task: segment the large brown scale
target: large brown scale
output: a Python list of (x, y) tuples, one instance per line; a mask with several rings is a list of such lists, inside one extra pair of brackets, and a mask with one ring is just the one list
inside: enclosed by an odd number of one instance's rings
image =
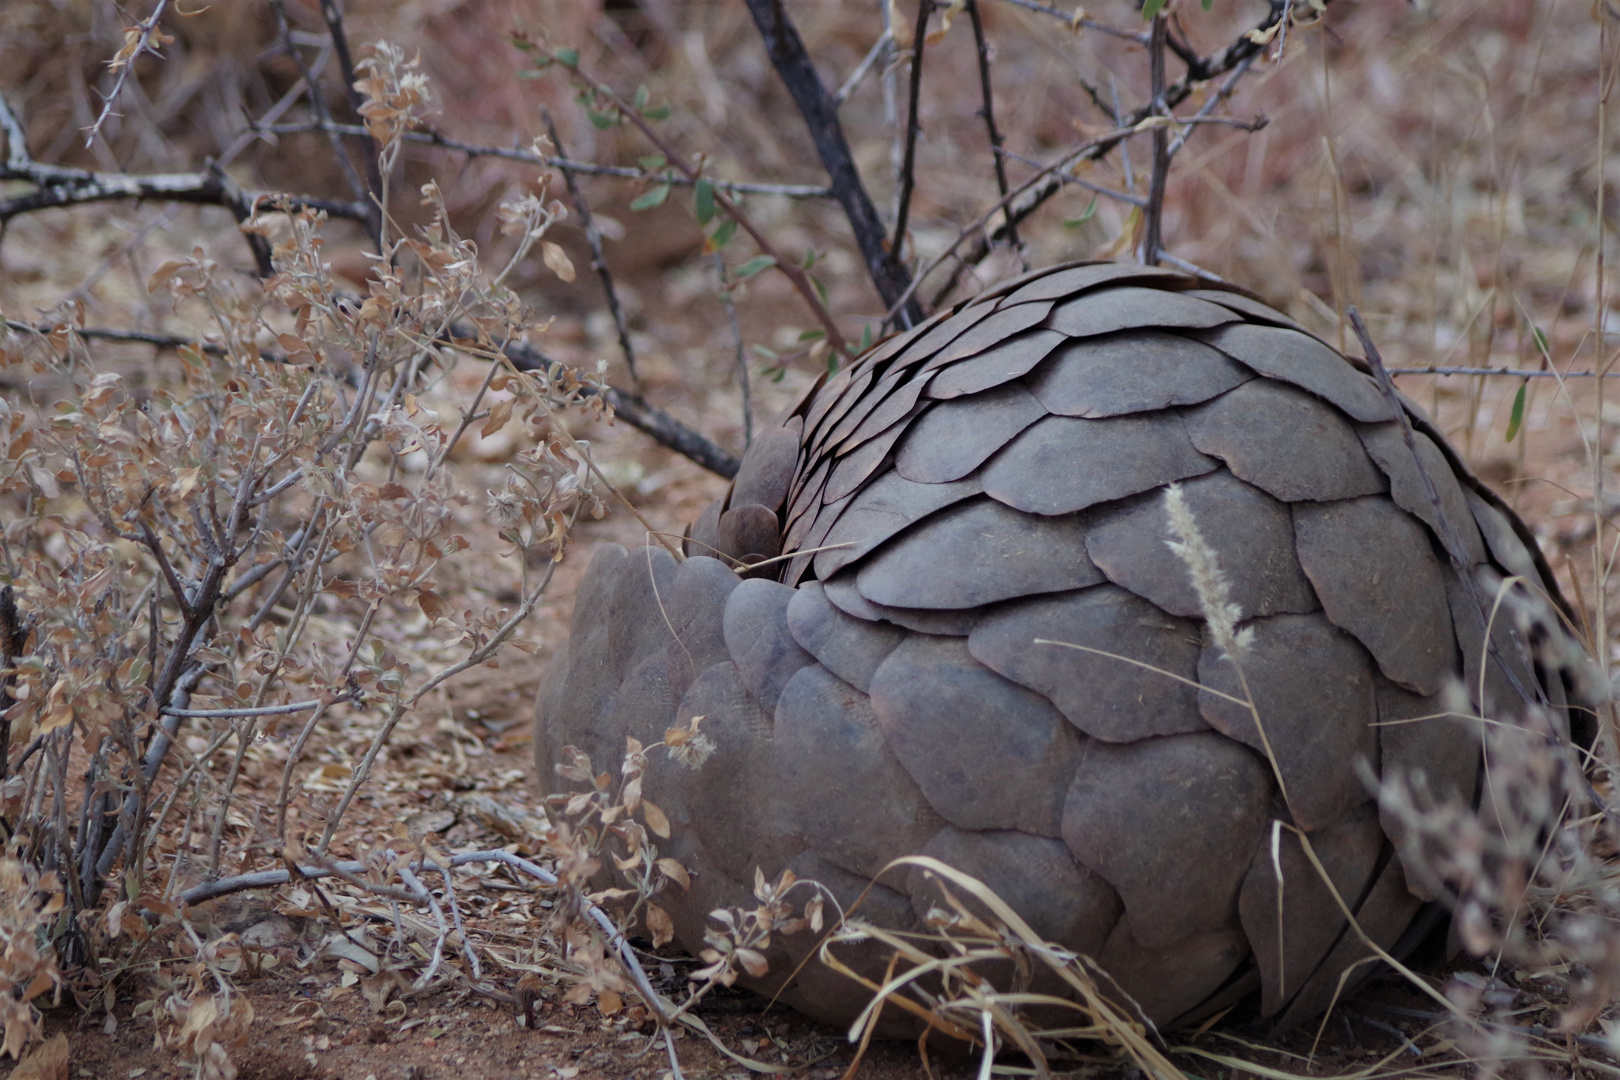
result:
[[(728, 494), (691, 527), (682, 563), (658, 547), (600, 549), (578, 594), (571, 641), (543, 685), (534, 745), (542, 786), (560, 788), (554, 767), (566, 745), (611, 766), (631, 735), (650, 745), (696, 715), (718, 751), (696, 772), (656, 754), (644, 785), (674, 825), (665, 849), (692, 872), (692, 890), (660, 893), (684, 945), (700, 949), (709, 910), (750, 906), (756, 868), (819, 880), (848, 905), (894, 857), (924, 852), (986, 881), (1047, 939), (1095, 958), (1159, 1026), (1190, 1022), (1259, 989), (1259, 1011), (1286, 1026), (1326, 1008), (1344, 970), (1370, 954), (1283, 821), (1300, 826), (1365, 932), (1386, 949), (1402, 948), (1432, 891), (1406, 875), (1359, 768), (1423, 771), (1434, 793), (1474, 798), (1480, 762), (1478, 722), (1434, 717), (1449, 679), (1486, 687), (1482, 710), (1520, 711), (1526, 691), (1585, 734), (1571, 675), (1536, 663), (1510, 618), (1494, 622), (1495, 663), (1471, 604), (1517, 574), (1543, 609), (1542, 632), (1560, 635), (1558, 590), (1526, 526), (1466, 469), (1419, 408), (1406, 403), (1421, 466), (1368, 372), (1253, 297), (1157, 268), (1083, 263), (1025, 274), (876, 347), (813, 391), (754, 441)], [(1236, 673), (1212, 644), (1187, 568), (1169, 548), (1164, 488), (1175, 482), (1220, 560), (1254, 642), (1243, 669), (1277, 763), (1274, 773), (1249, 711), (1192, 684), (1236, 694)], [(860, 987), (810, 962), (781, 996), (808, 1014), (846, 1023), (865, 1002)], [(937, 896), (917, 872), (889, 871), (862, 904), (864, 916), (913, 929)], [(776, 941), (760, 990), (775, 993), (815, 942), (808, 932)], [(1033, 643), (1072, 642), (1176, 673), (1185, 683), (1100, 654)], [(1460, 573), (1441, 542), (1443, 520), (1468, 567)], [(732, 570), (787, 555), (743, 578)]]

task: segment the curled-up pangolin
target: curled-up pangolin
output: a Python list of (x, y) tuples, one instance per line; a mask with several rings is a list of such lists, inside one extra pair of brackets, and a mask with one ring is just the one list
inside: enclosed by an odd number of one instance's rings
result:
[[(988, 882), (1042, 936), (1095, 959), (1159, 1026), (1187, 1023), (1257, 991), (1259, 1011), (1285, 1025), (1318, 1014), (1369, 949), (1343, 921), (1335, 890), (1382, 949), (1405, 948), (1434, 889), (1404, 873), (1365, 776), (1421, 769), (1435, 794), (1476, 798), (1480, 722), (1442, 716), (1441, 692), (1463, 675), (1479, 709), (1518, 713), (1527, 699), (1550, 705), (1566, 736), (1588, 740), (1593, 720), (1578, 663), (1548, 663), (1527, 639), (1567, 642), (1558, 590), (1526, 526), (1467, 470), (1418, 407), (1403, 402), (1416, 456), (1390, 402), (1360, 362), (1348, 360), (1258, 300), (1158, 268), (1090, 263), (1037, 272), (1004, 284), (877, 346), (814, 390), (754, 441), (728, 494), (691, 526), (681, 563), (659, 548), (599, 550), (578, 595), (571, 642), (542, 687), (535, 746), (542, 785), (561, 788), (554, 766), (567, 745), (610, 767), (632, 736), (649, 745), (696, 716), (716, 751), (697, 771), (655, 754), (643, 788), (668, 814), (674, 832), (664, 849), (691, 870), (692, 888), (661, 893), (682, 944), (699, 950), (709, 910), (751, 906), (756, 868), (816, 879), (848, 904), (874, 880), (862, 914), (897, 928), (917, 928), (937, 894), (918, 871), (882, 870), (899, 855), (928, 854)], [(1255, 711), (1215, 640), (1187, 565), (1169, 545), (1166, 486), (1172, 485), (1221, 565), (1247, 646), (1240, 664)], [(774, 938), (770, 973), (752, 984), (813, 1015), (846, 1023), (867, 1000), (860, 986), (804, 959), (814, 934)], [(1536, 626), (1499, 618), (1488, 650), (1480, 611), (1510, 574)], [(1305, 830), (1332, 890), (1289, 828)]]

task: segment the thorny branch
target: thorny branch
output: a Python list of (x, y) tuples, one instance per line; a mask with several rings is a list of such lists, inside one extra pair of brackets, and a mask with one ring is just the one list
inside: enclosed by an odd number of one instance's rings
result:
[[(933, 0), (920, 0), (910, 58), (908, 105), (903, 157), (900, 172), (893, 246), (897, 255), (904, 252), (910, 203), (915, 183), (915, 161), (917, 140), (920, 132), (921, 82), (928, 21), (933, 7)], [(900, 302), (891, 302), (891, 310), (900, 308)]]
[[(1003, 138), (995, 120), (990, 62), (990, 47), (984, 33), (983, 24), (977, 0), (966, 0), (966, 7), (974, 34), (982, 101), (981, 110), (992, 149), (993, 161), (999, 195), (1005, 199), (1009, 192)], [(1007, 232), (1009, 244), (1017, 251), (1021, 246), (1015, 225), (1009, 225)]]
[(125, 43), (108, 66), (117, 73), (114, 83), (103, 99), (103, 106), (95, 121), (86, 131), (86, 149), (91, 146), (110, 116), (136, 63), (142, 55), (150, 51), (153, 38), (157, 37), (160, 43), (167, 43), (167, 39), (158, 29), (159, 22), (168, 4), (168, 0), (158, 0), (148, 18), (127, 30)]

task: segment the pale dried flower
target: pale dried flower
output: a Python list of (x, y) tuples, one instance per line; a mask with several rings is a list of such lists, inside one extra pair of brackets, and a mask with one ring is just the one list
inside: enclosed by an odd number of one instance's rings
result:
[(1164, 501), (1172, 538), (1165, 543), (1187, 566), (1192, 584), (1214, 641), (1224, 657), (1235, 664), (1243, 659), (1253, 639), (1253, 628), (1237, 628), (1242, 611), (1231, 598), (1229, 585), (1215, 552), (1203, 536), (1179, 484), (1173, 483), (1166, 488)]

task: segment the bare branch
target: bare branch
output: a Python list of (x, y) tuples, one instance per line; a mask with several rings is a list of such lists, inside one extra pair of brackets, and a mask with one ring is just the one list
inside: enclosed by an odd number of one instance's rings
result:
[[(588, 204), (575, 179), (574, 170), (559, 166), (567, 189), (579, 215), (592, 258), (592, 267), (599, 276), (632, 383), (639, 388), (640, 383), (636, 365), (636, 358), (623, 311), (604, 252), (600, 233), (596, 226)], [(548, 109), (543, 108), (541, 112), (550, 140), (560, 154), (563, 150), (563, 144)]]
[[(5, 133), (8, 146), (6, 164), (0, 168), (0, 180), (22, 181), (35, 185), (33, 192), (0, 201), (0, 227), (17, 215), (44, 209), (113, 200), (130, 199), (222, 206), (230, 210), (239, 223), (249, 220), (257, 203), (267, 200), (282, 203), (292, 210), (311, 209), (326, 212), (328, 216), (367, 221), (371, 213), (363, 204), (263, 192), (245, 193), (223, 170), (211, 162), (203, 172), (138, 175), (98, 172), (37, 162), (29, 155), (24, 129), (4, 97), (0, 95), (0, 130)], [(262, 236), (245, 234), (261, 278), (273, 273), (269, 244)]]
[[(618, 417), (667, 448), (688, 458), (698, 465), (727, 479), (735, 476), (739, 466), (737, 458), (674, 417), (647, 402), (638, 394), (609, 387), (600, 392)], [(86, 339), (140, 343), (167, 350), (195, 347), (208, 355), (223, 356), (229, 351), (220, 344), (183, 336), (99, 328), (74, 328), (72, 332)], [(562, 365), (531, 346), (513, 342), (505, 347), (505, 355), (522, 371), (547, 370), (556, 378)], [(9, 325), (31, 332), (49, 334), (55, 327), (9, 319)], [(468, 327), (452, 326), (447, 337), (472, 337), (473, 333)], [(273, 362), (280, 358), (267, 350), (262, 357)]]
[(158, 0), (149, 17), (132, 28), (137, 34), (133, 42), (129, 41), (126, 34), (126, 44), (109, 65), (117, 74), (114, 84), (103, 100), (103, 106), (95, 121), (86, 132), (86, 148), (92, 146), (106, 120), (112, 115), (112, 111), (138, 59), (150, 50), (151, 40), (157, 32), (157, 27), (169, 0)]
[(1092, 30), (1103, 34), (1143, 45), (1148, 43), (1149, 35), (1142, 32), (1127, 30), (1094, 20), (1081, 14), (1076, 16), (1085, 9), (1079, 7), (1076, 12), (1071, 12), (1033, 0), (1007, 0), (1017, 6), (1054, 17), (1074, 30)]
[[(746, 0), (776, 72), (793, 97), (830, 179), (833, 195), (840, 202), (866, 266), (868, 273), (885, 305), (893, 308), (911, 284), (908, 273), (899, 259), (900, 242), (891, 243), (857, 169), (837, 114), (838, 100), (829, 94), (817, 73), (802, 39), (780, 0)], [(903, 322), (909, 325), (924, 317), (919, 304), (899, 305)], [(868, 68), (888, 41), (881, 38), (862, 66)], [(921, 0), (926, 9), (933, 1)]]
[[(1152, 129), (1153, 163), (1150, 178), (1148, 202), (1143, 219), (1143, 236), (1138, 253), (1139, 261), (1146, 265), (1157, 265), (1162, 247), (1163, 208), (1170, 167), (1169, 130), (1161, 123)], [(1166, 38), (1168, 31), (1168, 18), (1162, 11), (1154, 17), (1149, 49), (1151, 77), (1151, 115), (1157, 119), (1169, 119), (1169, 109), (1165, 101), (1165, 86)]]
[[(933, 7), (933, 0), (918, 0), (919, 5), (910, 58), (908, 120), (905, 135), (904, 152), (899, 179), (893, 248), (898, 259), (905, 246), (910, 203), (915, 183), (915, 162), (916, 144), (920, 129), (920, 92), (928, 21)], [(900, 308), (897, 303), (891, 301), (891, 308)]]
[[(611, 166), (547, 155), (516, 147), (506, 148), (470, 143), (450, 138), (430, 130), (414, 130), (401, 133), (402, 141), (425, 144), (464, 153), (471, 157), (489, 157), (522, 162), (548, 168), (566, 169), (577, 174), (617, 178), (641, 182), (669, 183), (675, 186), (690, 187), (696, 182), (687, 176), (673, 176), (626, 166)], [(752, 194), (800, 199), (835, 198), (833, 191), (825, 186), (760, 183), (720, 179), (706, 173), (704, 177), (713, 187), (735, 194)], [(337, 123), (323, 124), (317, 121), (252, 126), (249, 131), (273, 134), (285, 134), (315, 131), (333, 131), (345, 136), (364, 137), (368, 134), (362, 126)]]
[[(1009, 192), (1003, 149), (1003, 140), (994, 116), (989, 44), (985, 36), (977, 0), (966, 0), (966, 7), (974, 34), (982, 99), (982, 112), (991, 146), (998, 191), (1002, 198), (1006, 198)], [(1009, 224), (1007, 231), (1008, 242), (1015, 250), (1021, 247), (1015, 224)]]
[[(370, 196), (372, 203), (360, 203), (367, 207), (366, 224), (375, 244), (381, 251), (382, 239), (382, 207), (374, 201), (380, 197), (381, 185), (379, 181), (375, 188), (369, 188), (360, 178), (339, 137), (328, 130), (328, 138), (334, 155), (357, 201)], [(323, 127), (330, 125), (331, 118), (319, 87), (292, 38), (283, 0), (270, 0), (270, 5), (276, 17), (286, 53), (296, 63), (307, 89), (311, 107)], [(375, 143), (371, 142), (372, 153), (366, 156), (372, 163), (371, 174), (375, 175)], [(352, 82), (353, 77), (352, 68), (345, 65), (344, 76)], [(340, 48), (346, 53), (348, 47), (345, 41)], [(334, 47), (339, 44), (334, 36)]]

